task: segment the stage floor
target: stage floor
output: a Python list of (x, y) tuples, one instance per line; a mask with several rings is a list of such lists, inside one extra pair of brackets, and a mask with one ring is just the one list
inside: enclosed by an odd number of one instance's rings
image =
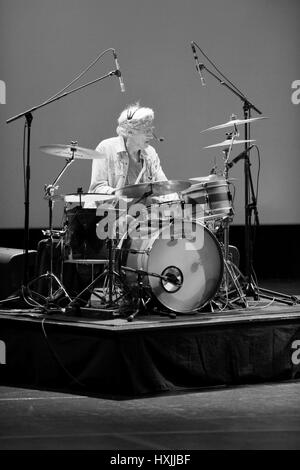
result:
[[(0, 410), (1, 418), (0, 449), (111, 449), (109, 457), (126, 450), (158, 450), (219, 449), (300, 449), (299, 387), (300, 371), (300, 305), (289, 306), (266, 300), (258, 302), (250, 301), (251, 308), (193, 315), (177, 315), (175, 319), (156, 315), (138, 315), (135, 321), (129, 323), (125, 318), (115, 318), (96, 309), (83, 310), (79, 316), (56, 314), (46, 315), (30, 310), (1, 310), (0, 315), (0, 347), (5, 344), (5, 361), (0, 362)], [(263, 286), (291, 294), (296, 292), (281, 284), (268, 283)]]
[(0, 344), (3, 350), (5, 367), (1, 367), (0, 383), (41, 387), (77, 389), (78, 384), (88, 393), (110, 394), (116, 396), (134, 396), (211, 386), (230, 385), (296, 379), (300, 374), (300, 304), (286, 305), (277, 300), (263, 299), (256, 301), (248, 299), (248, 308), (188, 314), (176, 314), (176, 318), (170, 318), (163, 313), (138, 314), (132, 322), (119, 316), (117, 311), (83, 307), (77, 315), (61, 312), (44, 313), (33, 309), (0, 309)]
[[(82, 308), (76, 314), (52, 311), (44, 314), (37, 309), (5, 309), (0, 307), (0, 320), (5, 319), (29, 321), (42, 321), (59, 325), (69, 325), (73, 327), (83, 328), (100, 329), (113, 332), (152, 329), (163, 329), (182, 328), (192, 326), (224, 325), (227, 324), (256, 323), (278, 321), (287, 322), (300, 320), (300, 303), (293, 305), (287, 305), (276, 300), (265, 299), (255, 300), (247, 298), (248, 308), (230, 309), (226, 309), (222, 311), (189, 313), (171, 312), (174, 317), (173, 319), (164, 311), (157, 311), (157, 313), (141, 313), (137, 314), (133, 321), (129, 322), (126, 316), (119, 314), (117, 310), (103, 308), (94, 295), (91, 307)], [(300, 295), (295, 297), (300, 299)]]

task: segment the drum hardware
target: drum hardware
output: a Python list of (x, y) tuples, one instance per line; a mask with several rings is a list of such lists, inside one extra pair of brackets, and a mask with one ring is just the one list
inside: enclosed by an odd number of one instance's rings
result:
[(75, 204), (79, 204), (79, 206), (81, 206), (85, 204), (94, 203), (104, 203), (112, 202), (116, 200), (116, 197), (112, 195), (108, 194), (96, 193), (80, 193), (79, 192), (72, 194), (68, 194), (60, 197), (66, 202), (64, 203)]
[(235, 264), (231, 262), (228, 258), (226, 259), (225, 250), (223, 259), (224, 263), (224, 274), (223, 281), (221, 285), (220, 289), (214, 301), (217, 305), (217, 300), (223, 304), (223, 309), (226, 308), (235, 309), (241, 307), (248, 308), (248, 305), (246, 293), (244, 292), (241, 284), (239, 278), (243, 276)]
[[(75, 159), (88, 159), (103, 158), (101, 154), (93, 150), (78, 147), (78, 141), (71, 141), (70, 145), (57, 145), (41, 146), (40, 149), (43, 152), (51, 155), (65, 158), (66, 162), (63, 168), (52, 184), (45, 185), (44, 190), (44, 199), (48, 200), (49, 212), (49, 229), (44, 233), (49, 237), (50, 249), (50, 270), (44, 274), (33, 280), (30, 284), (31, 285), (40, 279), (44, 278), (48, 280), (49, 295), (46, 299), (46, 305), (41, 307), (49, 311), (49, 307), (55, 304), (56, 293), (53, 292), (53, 282), (55, 281), (58, 286), (60, 291), (64, 293), (64, 294), (69, 301), (68, 307), (72, 304), (72, 300), (62, 283), (53, 272), (53, 237), (57, 232), (57, 230), (53, 230), (53, 207), (54, 201), (59, 198), (53, 193), (58, 189), (57, 184), (69, 166), (73, 163)], [(88, 195), (88, 199), (86, 198), (86, 194), (83, 193), (82, 188), (78, 188), (77, 192), (78, 193), (59, 197), (67, 202), (74, 203), (79, 203), (80, 207), (84, 203), (88, 202), (96, 196), (94, 195)], [(97, 200), (112, 200), (116, 197), (105, 195), (96, 195)], [(108, 290), (111, 292), (111, 285)]]
[[(28, 303), (26, 299), (27, 293), (27, 287), (29, 272), (29, 231), (30, 209), (30, 182), (31, 168), (30, 164), (31, 154), (31, 133), (33, 117), (33, 113), (38, 110), (49, 105), (55, 101), (58, 101), (68, 96), (103, 80), (109, 77), (115, 76), (119, 76), (120, 72), (119, 70), (115, 70), (109, 72), (106, 74), (80, 86), (67, 91), (64, 91), (78, 79), (78, 77), (60, 91), (53, 96), (39, 104), (32, 107), (6, 120), (7, 125), (21, 118), (25, 117), (24, 134), (24, 143), (23, 147), (24, 159), (24, 176), (25, 196), (24, 205), (25, 209), (24, 226), (24, 261), (23, 278), (20, 293), (16, 296), (9, 298), (8, 301), (15, 300), (23, 300)], [(99, 158), (99, 156), (95, 156), (92, 158)]]
[[(292, 305), (300, 302), (295, 296), (290, 296), (273, 291), (267, 291), (259, 287), (253, 278), (252, 273), (253, 269), (252, 262), (253, 257), (251, 237), (252, 214), (254, 214), (255, 223), (258, 227), (259, 221), (256, 197), (253, 184), (250, 159), (248, 154), (254, 145), (248, 146), (253, 140), (248, 139), (250, 132), (250, 123), (263, 118), (250, 118), (250, 103), (245, 102), (244, 108), (246, 116), (244, 120), (233, 119), (227, 123), (207, 129), (208, 130), (213, 130), (227, 127), (234, 126), (234, 131), (230, 134), (224, 142), (206, 147), (204, 148), (223, 147), (224, 161), (224, 170), (223, 175), (226, 181), (229, 181), (228, 174), (229, 169), (236, 163), (243, 158), (245, 162), (244, 164), (245, 182), (245, 258), (246, 256), (245, 276), (239, 270), (236, 278), (234, 272), (236, 267), (230, 263), (234, 271), (231, 273), (227, 267), (228, 263), (229, 227), (230, 222), (223, 223), (224, 235), (224, 254), (225, 274), (224, 278), (225, 290), (227, 292), (231, 281), (235, 280), (234, 284), (238, 294), (238, 299), (242, 300), (243, 306), (248, 307), (247, 296), (253, 296), (254, 300), (259, 300), (260, 297), (275, 300), (281, 303)], [(239, 143), (245, 143), (245, 150), (240, 154), (229, 162), (229, 156), (233, 145)], [(233, 140), (234, 136), (238, 136), (236, 125), (245, 125), (245, 140), (241, 141)], [(207, 185), (207, 182), (202, 183)], [(241, 283), (238, 279), (241, 278)]]
[[(119, 273), (115, 271), (115, 262), (114, 253), (116, 249), (113, 245), (113, 240), (108, 237), (106, 242), (108, 250), (108, 259), (104, 261), (106, 261), (106, 266), (103, 272), (94, 278), (91, 283), (84, 288), (76, 297), (71, 300), (67, 306), (67, 309), (72, 309), (77, 303), (85, 292), (90, 291), (93, 286), (102, 279), (107, 277), (108, 283), (108, 301), (103, 305), (103, 309), (110, 308), (118, 308), (118, 306), (113, 299), (113, 292), (115, 285), (115, 281), (116, 277), (120, 277)], [(76, 262), (76, 260), (73, 261)]]
[(50, 264), (49, 271), (30, 282), (29, 287), (41, 279), (46, 279), (48, 282), (48, 295), (45, 299), (45, 305), (38, 305), (46, 310), (47, 314), (56, 305), (57, 289), (54, 293), (53, 286), (54, 280), (58, 286), (58, 290), (64, 294), (69, 301), (71, 301), (71, 297), (70, 297), (62, 283), (54, 273), (53, 270), (53, 246), (54, 236), (58, 234), (61, 236), (65, 235), (66, 231), (60, 231), (53, 229), (53, 206), (56, 198), (54, 193), (59, 187), (57, 184), (62, 176), (70, 165), (73, 163), (77, 149), (77, 142), (73, 140), (68, 148), (69, 155), (64, 166), (52, 184), (44, 185), (44, 199), (48, 200), (49, 216), (49, 228), (43, 232), (48, 238), (50, 246)]
[[(252, 274), (253, 270), (252, 259), (251, 223), (252, 210), (255, 207), (256, 218), (258, 221), (255, 194), (252, 190), (250, 181), (251, 177), (250, 170), (250, 159), (246, 152), (244, 163), (245, 187), (245, 247), (246, 267), (245, 271), (246, 283), (246, 292), (257, 298), (257, 286), (252, 285)], [(236, 122), (235, 116), (231, 117), (235, 119), (231, 119), (221, 127), (230, 127), (232, 124), (236, 126), (240, 124), (244, 125), (244, 141), (235, 141), (235, 144), (244, 142), (246, 151), (250, 142), (250, 126), (253, 121), (251, 117), (251, 111), (253, 110), (262, 117), (262, 112), (247, 98), (245, 94), (238, 89), (238, 87), (233, 84), (233, 82), (226, 78), (224, 74), (214, 66), (215, 68), (221, 76), (218, 75), (202, 64), (202, 68), (206, 70), (219, 84), (223, 86), (233, 94), (240, 99), (243, 104), (243, 109), (244, 117), (243, 122)], [(193, 42), (195, 46), (199, 49), (204, 56), (208, 58), (203, 52), (197, 43)], [(222, 143), (214, 145), (215, 146), (227, 146), (226, 141)], [(250, 194), (251, 189), (252, 204), (249, 204)]]
[[(185, 314), (196, 313), (211, 300), (218, 290), (222, 282), (224, 265), (221, 246), (213, 234), (202, 223), (195, 221), (188, 221), (194, 233), (193, 237), (185, 238), (185, 236), (171, 239), (169, 235), (171, 231), (171, 225), (159, 229), (149, 238), (136, 239), (130, 237), (130, 232), (120, 240), (119, 253), (119, 264), (121, 272), (124, 271), (122, 281), (131, 291), (138, 291), (142, 296), (142, 289), (160, 306), (167, 308), (169, 312)], [(139, 271), (142, 277), (138, 276)]]
[[(144, 276), (150, 276), (160, 278), (162, 283), (166, 283), (173, 285), (177, 290), (182, 284), (182, 282), (176, 278), (176, 276), (170, 273), (160, 275), (156, 273), (149, 272), (141, 269), (136, 269), (125, 266), (121, 266), (121, 270), (124, 272), (125, 271), (137, 274), (137, 294), (138, 292), (137, 301), (137, 306), (136, 310), (127, 317), (127, 321), (131, 323), (138, 313), (146, 312), (146, 308), (151, 299), (150, 295), (146, 301), (144, 299), (145, 284), (143, 280)], [(176, 318), (176, 313), (172, 312), (163, 313), (171, 318)]]

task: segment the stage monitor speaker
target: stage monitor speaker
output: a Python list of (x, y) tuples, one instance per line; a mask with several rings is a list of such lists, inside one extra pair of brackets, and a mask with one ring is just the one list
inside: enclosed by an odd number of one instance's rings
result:
[[(4, 299), (14, 293), (18, 291), (22, 284), (24, 267), (25, 255), (22, 249), (0, 247), (0, 300)], [(37, 250), (29, 250), (28, 255), (28, 279), (32, 279), (34, 277), (36, 268), (36, 260)]]

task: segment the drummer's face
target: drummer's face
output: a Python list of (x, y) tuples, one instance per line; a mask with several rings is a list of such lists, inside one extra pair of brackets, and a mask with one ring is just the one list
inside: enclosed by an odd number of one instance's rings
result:
[(137, 147), (142, 150), (145, 149), (153, 138), (153, 128), (150, 128), (144, 131), (135, 132), (134, 134), (131, 134), (130, 139), (133, 144)]

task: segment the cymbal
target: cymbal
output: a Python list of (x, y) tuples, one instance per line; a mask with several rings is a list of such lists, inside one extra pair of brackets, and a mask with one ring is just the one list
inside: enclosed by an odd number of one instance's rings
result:
[(111, 194), (89, 193), (75, 193), (73, 194), (63, 195), (62, 198), (65, 202), (70, 203), (101, 203), (111, 201), (117, 198), (116, 197), (116, 196)]
[(201, 177), (197, 177), (189, 178), (189, 180), (194, 181), (203, 182), (203, 183), (211, 181), (214, 181), (220, 179), (221, 177), (215, 174), (212, 174), (207, 176)]
[(58, 144), (56, 145), (39, 146), (41, 151), (50, 155), (55, 156), (66, 158), (72, 158), (73, 154), (72, 150), (75, 149), (74, 154), (74, 159), (100, 159), (105, 158), (105, 155), (92, 149), (88, 149), (76, 146)]
[(231, 139), (227, 139), (224, 141), (219, 143), (204, 147), (204, 149), (219, 147), (230, 147), (232, 143), (234, 145), (254, 142), (257, 140), (236, 140), (232, 141)]
[(157, 197), (177, 192), (181, 192), (191, 186), (191, 182), (180, 180), (170, 180), (168, 181), (159, 181), (150, 183), (144, 183), (133, 185), (126, 186), (115, 190), (114, 193), (118, 196), (125, 196), (131, 198), (135, 198), (153, 196)]
[(189, 180), (194, 181), (196, 181), (200, 183), (215, 182), (220, 181), (236, 181), (239, 179), (235, 178), (229, 178), (226, 180), (225, 177), (216, 175), (213, 174), (206, 177), (199, 177), (189, 178)]
[(268, 117), (254, 117), (256, 118), (240, 119), (233, 119), (229, 121), (226, 123), (214, 126), (201, 131), (201, 133), (208, 131), (216, 130), (226, 128), (231, 127), (235, 125), (239, 125), (251, 123), (255, 121), (264, 119), (268, 119)]

